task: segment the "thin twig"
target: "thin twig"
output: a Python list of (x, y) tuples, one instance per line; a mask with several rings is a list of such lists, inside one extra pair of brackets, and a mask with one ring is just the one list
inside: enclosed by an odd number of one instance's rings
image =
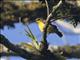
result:
[(46, 5), (47, 9), (47, 18), (49, 15), (49, 8), (47, 0), (45, 0)]
[(39, 48), (39, 44), (36, 38), (27, 24), (26, 25), (29, 31), (29, 34), (34, 38), (32, 40), (34, 45), (38, 50)]

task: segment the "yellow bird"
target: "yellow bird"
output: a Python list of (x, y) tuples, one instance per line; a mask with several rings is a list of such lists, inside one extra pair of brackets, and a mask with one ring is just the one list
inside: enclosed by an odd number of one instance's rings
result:
[(44, 30), (44, 25), (45, 25), (41, 18), (37, 18), (36, 21), (36, 22), (38, 25), (41, 32), (45, 31)]
[[(53, 25), (49, 25), (47, 32), (48, 30), (48, 34), (51, 33), (55, 33), (60, 37), (62, 37), (63, 36), (61, 32), (58, 30), (57, 26)], [(45, 31), (44, 30), (45, 22), (43, 19), (39, 18), (38, 19), (37, 17), (36, 22), (38, 25), (41, 32)]]

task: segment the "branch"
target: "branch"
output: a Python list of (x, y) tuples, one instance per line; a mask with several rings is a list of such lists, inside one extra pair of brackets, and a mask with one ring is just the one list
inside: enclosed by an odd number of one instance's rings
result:
[(43, 46), (42, 44), (42, 50), (46, 51), (48, 47), (48, 43), (46, 37), (47, 39), (47, 29), (49, 25), (50, 17), (51, 19), (52, 15), (60, 5), (61, 5), (62, 1), (58, 1), (60, 2), (55, 6), (53, 6), (53, 10), (52, 11), (48, 16), (46, 20), (46, 23), (44, 29), (43, 38), (42, 42)]
[(45, 0), (47, 9), (47, 18), (49, 14), (49, 8), (47, 0)]
[(30, 53), (25, 50), (20, 48), (17, 46), (16, 46), (10, 42), (9, 41), (9, 40), (4, 37), (4, 36), (0, 34), (0, 43), (7, 47), (7, 48), (11, 50), (20, 56), (26, 59), (31, 59), (33, 55), (34, 57), (35, 55), (31, 53)]
[[(28, 29), (29, 32), (26, 31), (29, 34), (27, 35), (29, 37), (32, 39), (32, 42), (34, 46), (36, 47), (36, 49), (39, 49), (39, 44), (36, 37), (34, 35), (29, 27), (27, 24), (26, 25)], [(30, 37), (31, 36), (31, 37)]]
[(49, 50), (53, 53), (59, 53), (63, 56), (69, 58), (80, 58), (80, 45), (75, 45), (77, 46), (64, 46), (62, 47), (58, 46), (56, 50), (53, 45), (51, 48), (50, 46)]
[[(42, 55), (34, 54), (30, 53), (22, 49), (17, 46), (16, 46), (10, 42), (7, 40), (9, 39), (7, 39), (2, 35), (0, 33), (0, 39), (1, 37), (0, 44), (2, 44), (9, 49), (13, 51), (13, 52), (26, 59), (33, 60), (49, 60), (51, 57), (51, 60), (55, 59), (53, 60), (59, 60), (61, 58), (61, 60), (64, 58), (60, 55), (61, 56), (58, 56), (53, 54), (51, 54), (48, 50), (47, 53), (43, 55), (41, 54)], [(59, 58), (57, 57), (61, 57)]]
[(1, 52), (0, 55), (3, 56), (20, 56), (18, 54), (11, 52), (7, 53), (9, 52)]
[[(55, 53), (59, 53), (64, 56), (64, 57), (71, 58), (80, 58), (80, 45), (75, 45), (77, 46), (66, 46), (60, 47), (59, 45), (57, 49), (54, 48), (54, 46), (52, 46), (48, 49), (54, 54)], [(8, 51), (0, 53), (1, 56), (19, 56), (19, 55), (13, 52), (6, 52)], [(62, 54), (61, 53), (62, 51)]]

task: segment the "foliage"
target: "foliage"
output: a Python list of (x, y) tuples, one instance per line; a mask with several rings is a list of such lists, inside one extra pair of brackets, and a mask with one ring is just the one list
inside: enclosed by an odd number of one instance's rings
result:
[[(32, 21), (36, 19), (35, 18), (39, 17), (44, 15), (45, 18), (45, 16), (43, 12), (46, 12), (45, 8), (44, 10), (45, 6), (44, 8), (45, 5), (41, 5), (43, 4), (37, 2), (27, 3), (27, 4), (22, 1), (23, 2), (17, 1), (12, 2), (14, 1), (9, 2), (11, 1), (3, 1), (1, 2), (0, 3), (0, 10), (1, 8), (0, 13), (1, 13), (0, 20), (0, 26), (2, 29), (5, 25), (12, 26), (13, 28), (14, 24), (15, 23), (20, 21), (24, 23), (25, 23), (26, 18), (25, 20), (26, 17), (27, 19), (26, 23), (27, 22), (34, 22)], [(36, 14), (40, 13), (39, 14), (39, 15)], [(20, 17), (21, 19), (22, 20), (19, 19)], [(41, 10), (41, 14), (40, 12)], [(18, 2), (18, 3), (17, 4), (17, 2)], [(36, 13), (35, 14), (35, 12), (36, 12)]]
[(78, 26), (76, 25), (80, 23), (80, 7), (76, 7), (78, 6), (74, 7), (76, 6), (71, 4), (65, 2), (65, 3), (62, 4), (57, 10), (54, 15), (56, 17), (54, 18), (59, 18), (59, 20), (61, 16), (62, 19), (66, 19), (67, 22), (69, 22), (74, 25), (74, 27)]
[[(45, 15), (47, 15), (46, 10), (46, 6), (44, 2), (41, 3), (40, 1), (40, 3), (38, 2), (25, 3), (22, 1), (11, 1), (5, 0), (7, 1), (1, 1), (0, 4), (0, 10), (1, 8), (0, 13), (1, 13), (0, 16), (0, 28), (2, 28), (6, 25), (14, 27), (14, 23), (19, 22), (20, 21), (24, 23), (28, 22), (32, 22), (35, 21), (36, 18), (41, 18), (46, 19), (47, 16)], [(53, 15), (52, 19), (61, 19), (59, 18), (65, 19), (69, 22), (73, 24), (75, 27), (79, 22), (80, 24), (80, 6), (77, 6), (72, 4), (68, 2), (63, 2), (63, 4), (57, 9), (55, 13), (53, 13)], [(52, 0), (48, 1), (50, 12), (52, 11), (52, 7), (58, 3), (59, 1), (60, 0), (55, 1), (57, 0)], [(74, 1), (71, 2), (76, 3)], [(21, 19), (22, 20), (19, 19), (20, 17)], [(65, 13), (66, 12), (68, 13)]]

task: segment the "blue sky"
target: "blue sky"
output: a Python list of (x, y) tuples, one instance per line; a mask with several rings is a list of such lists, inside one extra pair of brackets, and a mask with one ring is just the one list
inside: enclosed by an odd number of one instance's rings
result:
[[(15, 24), (15, 29), (14, 28), (10, 28), (8, 29), (8, 27), (7, 26), (4, 27), (4, 30), (1, 30), (1, 34), (2, 34), (6, 36), (6, 38), (8, 38), (12, 43), (16, 44), (20, 42), (30, 42), (31, 41), (30, 38), (26, 36), (26, 33), (25, 30), (27, 30), (26, 26), (24, 26), (22, 23), (17, 23), (17, 24)], [(61, 32), (64, 33), (63, 37), (62, 38), (58, 37), (58, 35), (55, 34), (50, 34), (47, 39), (48, 39), (48, 41), (50, 44), (56, 44), (56, 45), (64, 45), (65, 43), (69, 43), (70, 45), (73, 44), (74, 45), (74, 44), (80, 43), (80, 34), (76, 34), (73, 32), (73, 34), (68, 34), (72, 32), (72, 31), (66, 28), (63, 27), (61, 26), (59, 26)], [(38, 41), (40, 41), (41, 40), (42, 34), (40, 31), (36, 23), (33, 23), (29, 25), (29, 26), (34, 35), (37, 37)], [(67, 40), (65, 41), (65, 40)], [(66, 41), (68, 41), (66, 42)]]
[[(68, 44), (69, 45), (73, 45), (80, 44), (80, 34), (75, 34), (73, 31), (74, 34), (69, 34), (69, 32), (71, 33), (72, 31), (70, 29), (63, 27), (59, 25), (58, 27), (60, 28), (60, 32), (61, 30), (64, 34), (65, 35), (61, 38), (60, 38), (55, 34), (50, 34), (47, 38), (48, 42), (50, 43), (48, 44), (61, 46)], [(4, 30), (1, 30), (1, 35), (2, 33), (5, 37), (6, 35), (6, 39), (7, 37), (10, 41), (11, 42), (15, 44), (17, 44), (21, 42), (27, 42), (25, 43), (30, 42), (31, 42), (30, 38), (26, 36), (26, 34), (25, 30), (27, 30), (26, 25), (25, 27), (22, 23), (18, 23), (16, 24), (15, 25), (15, 29), (13, 28), (8, 29), (7, 25), (6, 27), (5, 25)], [(39, 29), (36, 23), (33, 23), (29, 25), (30, 28), (33, 33), (37, 38), (39, 42), (40, 42), (42, 35), (42, 34)], [(18, 58), (17, 60), (19, 59), (20, 60), (25, 60), (21, 58)], [(14, 60), (17, 58), (12, 58), (14, 59), (10, 58), (10, 60), (11, 60), (15, 59)], [(68, 34), (64, 33), (67, 32)]]

